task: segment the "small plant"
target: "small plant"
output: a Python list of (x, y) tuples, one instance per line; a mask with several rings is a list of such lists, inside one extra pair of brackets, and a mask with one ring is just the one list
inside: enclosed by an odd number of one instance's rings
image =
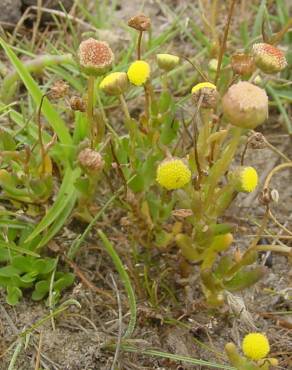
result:
[(270, 347), (269, 342), (267, 338), (264, 334), (258, 333), (248, 333), (244, 338), (242, 342), (242, 349), (244, 356), (241, 356), (238, 352), (235, 345), (231, 343), (226, 344), (225, 350), (229, 359), (230, 363), (234, 366), (239, 370), (257, 370), (261, 369), (265, 370), (269, 370), (271, 366), (277, 366), (278, 362), (276, 358), (266, 358), (270, 351)]
[[(182, 56), (160, 52), (148, 60), (144, 51), (143, 37), (151, 28), (151, 20), (142, 13), (130, 19), (128, 25), (137, 32), (136, 58), (126, 66), (116, 57), (107, 43), (91, 37), (81, 42), (75, 57), (48, 58), (48, 65), (66, 60), (76, 72), (75, 78), (86, 86), (82, 92), (72, 94), (67, 84), (60, 81), (43, 93), (23, 64), (4, 41), (0, 40), (2, 46), (28, 90), (36, 107), (35, 118), (24, 125), (19, 112), (8, 106), (1, 107), (5, 112), (9, 107), (13, 123), (20, 126), (16, 132), (10, 128), (0, 132), (1, 159), (0, 182), (3, 198), (12, 207), (12, 211), (5, 208), (0, 216), (5, 227), (0, 236), (1, 260), (5, 266), (0, 269), (0, 284), (7, 289), (9, 303), (16, 303), (22, 294), (21, 289), (33, 289), (33, 299), (40, 299), (49, 294), (59, 295), (61, 290), (73, 282), (73, 274), (56, 272), (56, 258), (40, 257), (41, 251), (71, 217), (75, 217), (92, 225), (97, 213), (96, 195), (101, 194), (103, 189), (109, 189), (112, 200), (125, 217), (128, 230), (127, 238), (135, 253), (142, 247), (149, 251), (155, 250), (174, 253), (178, 262), (177, 270), (185, 277), (198, 267), (203, 291), (209, 305), (221, 305), (224, 301), (226, 291), (234, 292), (251, 286), (264, 276), (266, 268), (256, 265), (258, 251), (257, 236), (245, 251), (233, 253), (231, 249), (234, 242), (234, 226), (224, 222), (224, 214), (239, 193), (251, 193), (258, 185), (257, 169), (243, 163), (250, 130), (262, 125), (268, 117), (269, 103), (265, 88), (255, 85), (258, 73), (276, 73), (284, 69), (287, 64), (284, 54), (276, 46), (265, 42), (252, 45), (245, 52), (227, 56), (226, 43), (234, 2), (229, 12), (223, 41), (214, 60), (214, 52), (210, 53), (210, 58), (203, 67)], [(188, 63), (196, 72), (187, 92), (181, 99), (173, 87), (172, 80), (178, 70)], [(114, 125), (109, 106), (114, 107), (123, 126), (119, 130)], [(12, 218), (24, 213), (29, 222), (12, 223)], [(236, 155), (240, 152), (241, 144), (246, 144), (241, 163), (236, 163)], [(132, 110), (129, 103), (133, 96), (138, 96), (141, 102)], [(11, 92), (14, 80), (9, 78), (4, 85)], [(57, 106), (61, 102), (68, 104), (66, 113)], [(268, 211), (270, 198), (263, 204)], [(68, 125), (73, 116), (74, 124)], [(186, 112), (180, 116), (181, 108)]]

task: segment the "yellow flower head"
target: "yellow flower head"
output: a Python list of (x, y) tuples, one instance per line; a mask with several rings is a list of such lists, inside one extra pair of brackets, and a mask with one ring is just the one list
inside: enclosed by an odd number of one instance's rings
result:
[(201, 106), (204, 108), (215, 108), (217, 104), (218, 98), (218, 93), (215, 85), (209, 82), (205, 82), (195, 85), (192, 89), (192, 93), (193, 101), (197, 104), (201, 101)]
[(269, 342), (267, 338), (264, 334), (258, 333), (251, 333), (247, 335), (243, 338), (242, 345), (242, 349), (245, 356), (253, 360), (257, 361), (266, 357), (270, 351), (270, 347)]
[(254, 191), (257, 186), (258, 182), (258, 175), (256, 170), (252, 167), (246, 167), (244, 168), (243, 168), (240, 175), (241, 179), (241, 185), (244, 192), (250, 192)]
[(144, 84), (148, 79), (150, 75), (150, 66), (147, 62), (139, 60), (134, 62), (130, 65), (130, 66), (127, 73), (129, 79), (131, 83), (137, 86), (140, 86)]
[(158, 166), (156, 179), (159, 184), (164, 187), (168, 190), (172, 190), (181, 188), (191, 181), (191, 172), (185, 163), (181, 159), (177, 159), (173, 158), (174, 159), (167, 159), (160, 163), (160, 165)]
[(216, 86), (213, 84), (209, 82), (202, 82), (204, 83), (199, 83), (193, 87), (191, 92), (193, 93), (191, 94), (194, 94), (201, 90), (201, 89), (206, 88), (212, 89), (216, 90)]
[(119, 95), (126, 91), (126, 90), (128, 86), (128, 78), (126, 73), (124, 72), (113, 72), (106, 76), (101, 82), (99, 86), (101, 90), (110, 95)]

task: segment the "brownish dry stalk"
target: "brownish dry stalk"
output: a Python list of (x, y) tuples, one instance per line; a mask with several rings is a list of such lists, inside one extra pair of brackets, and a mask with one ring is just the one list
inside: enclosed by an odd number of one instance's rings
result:
[(216, 70), (215, 84), (217, 84), (220, 74), (223, 57), (223, 56), (225, 52), (228, 35), (231, 21), (236, 0), (232, 0), (229, 10), (228, 15), (227, 22), (225, 27), (224, 34), (222, 42), (220, 49), (218, 60), (217, 71)]

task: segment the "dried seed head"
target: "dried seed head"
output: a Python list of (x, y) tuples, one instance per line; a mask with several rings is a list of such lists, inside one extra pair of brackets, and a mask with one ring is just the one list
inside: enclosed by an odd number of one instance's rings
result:
[(72, 96), (70, 99), (70, 106), (72, 110), (76, 111), (85, 112), (86, 110), (86, 105), (83, 99), (77, 96)]
[(84, 170), (85, 172), (94, 173), (98, 172), (102, 170), (104, 165), (104, 162), (101, 155), (96, 151), (89, 148), (86, 148), (81, 151), (78, 156), (78, 161), (80, 165)]
[(129, 19), (128, 24), (128, 26), (135, 29), (139, 31), (146, 31), (150, 28), (151, 24), (151, 19), (143, 14), (139, 14)]
[(51, 86), (49, 91), (48, 93), (48, 97), (51, 99), (56, 100), (60, 99), (64, 97), (68, 94), (69, 89), (69, 85), (64, 81), (62, 80), (58, 80)]
[(91, 75), (98, 76), (103, 74), (111, 67), (114, 60), (114, 55), (109, 45), (105, 42), (96, 40), (92, 38), (90, 38), (80, 43), (78, 53), (80, 66), (86, 74)]
[(166, 71), (169, 71), (173, 69), (178, 65), (180, 60), (178, 56), (173, 55), (169, 54), (157, 54), (156, 56), (158, 65), (159, 67), (160, 68)]
[(259, 197), (259, 201), (261, 204), (266, 206), (269, 205), (272, 200), (271, 195), (271, 190), (268, 188), (264, 188), (262, 192), (260, 193)]
[(215, 108), (217, 104), (218, 100), (218, 93), (215, 85), (211, 83), (207, 82), (203, 82), (205, 83), (200, 83), (196, 85), (192, 88), (192, 96), (195, 103), (198, 104), (199, 101), (201, 101), (201, 106), (204, 108)]
[(252, 129), (263, 123), (268, 118), (268, 96), (264, 90), (246, 81), (242, 81), (232, 85), (222, 99), (222, 105), (224, 116), (229, 120), (231, 124), (239, 127)]
[(253, 149), (264, 149), (266, 146), (266, 140), (263, 134), (259, 132), (255, 132), (249, 139), (249, 147)]
[(239, 54), (235, 54), (232, 56), (231, 63), (232, 68), (233, 72), (239, 75), (244, 76), (248, 76), (252, 74), (254, 72), (256, 67), (252, 56), (245, 54), (241, 53)]
[(264, 72), (270, 74), (276, 73), (284, 69), (287, 65), (287, 61), (283, 52), (279, 49), (272, 45), (265, 43), (258, 43), (253, 45), (252, 49), (252, 53), (255, 59), (256, 65)]
[(115, 96), (116, 95), (120, 95), (124, 93), (127, 89), (129, 84), (128, 79), (127, 73), (123, 72), (113, 72), (106, 76), (101, 82), (99, 86), (101, 90), (105, 92), (106, 94)]

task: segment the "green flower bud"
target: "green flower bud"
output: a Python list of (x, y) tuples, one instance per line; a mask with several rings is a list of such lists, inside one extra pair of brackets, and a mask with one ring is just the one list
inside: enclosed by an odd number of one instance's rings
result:
[(166, 71), (169, 71), (173, 69), (178, 65), (180, 60), (178, 56), (173, 55), (169, 54), (157, 54), (156, 56), (158, 65), (159, 67), (160, 68)]

